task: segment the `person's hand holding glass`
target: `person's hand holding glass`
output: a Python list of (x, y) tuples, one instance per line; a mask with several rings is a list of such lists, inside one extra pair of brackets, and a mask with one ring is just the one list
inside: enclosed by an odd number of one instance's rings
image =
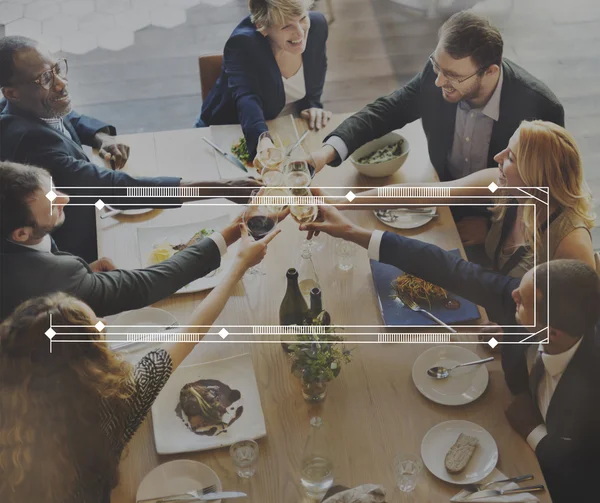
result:
[[(274, 205), (268, 204), (264, 199), (266, 188), (262, 188), (253, 192), (247, 207), (242, 217), (244, 226), (250, 236), (257, 241), (264, 238), (274, 231), (280, 218), (282, 219), (286, 216), (281, 214), (281, 209)], [(248, 274), (265, 274), (261, 264), (248, 270)]]

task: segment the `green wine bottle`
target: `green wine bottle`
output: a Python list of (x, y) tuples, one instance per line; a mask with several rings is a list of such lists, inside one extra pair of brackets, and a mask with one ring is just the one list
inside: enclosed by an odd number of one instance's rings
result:
[[(289, 268), (286, 274), (287, 280), (287, 287), (286, 292), (280, 306), (279, 315), (280, 325), (303, 325), (308, 309), (306, 302), (300, 290), (298, 282), (298, 271), (294, 268)], [(283, 349), (287, 352), (289, 352), (288, 344), (282, 342)], [(285, 334), (281, 337), (285, 340), (292, 336)]]
[(322, 293), (320, 288), (316, 287), (310, 290), (310, 307), (305, 320), (305, 325), (331, 325), (331, 319), (329, 313), (323, 309), (322, 298)]

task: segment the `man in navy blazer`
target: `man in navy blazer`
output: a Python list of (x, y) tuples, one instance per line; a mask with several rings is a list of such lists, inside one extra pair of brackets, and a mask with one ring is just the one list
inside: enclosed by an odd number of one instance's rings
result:
[[(505, 413), (511, 425), (535, 451), (554, 503), (570, 503), (576, 501), (595, 501), (597, 492), (596, 476), (600, 471), (600, 395), (597, 371), (600, 364), (600, 278), (595, 271), (582, 262), (574, 260), (557, 260), (539, 265), (535, 271), (529, 271), (522, 279), (503, 276), (461, 258), (436, 246), (388, 232), (372, 231), (358, 227), (333, 207), (320, 207), (323, 221), (301, 225), (300, 230), (321, 231), (334, 237), (351, 241), (367, 249), (371, 259), (392, 265), (440, 286), (484, 307), (491, 320), (503, 325), (523, 325), (516, 330), (532, 330), (526, 326), (535, 327), (531, 336), (513, 339), (514, 343), (502, 345), (502, 361), (506, 381), (515, 398)], [(548, 340), (547, 344), (518, 344), (519, 340)]]
[[(141, 207), (179, 207), (183, 201), (179, 197), (139, 198), (132, 199), (126, 195), (126, 187), (208, 187), (201, 191), (204, 197), (238, 197), (237, 202), (245, 202), (250, 189), (260, 184), (253, 179), (240, 179), (223, 182), (183, 182), (180, 177), (133, 177), (119, 170), (126, 162), (129, 149), (114, 138), (115, 128), (96, 119), (81, 115), (72, 110), (68, 89), (66, 60), (56, 60), (32, 39), (13, 36), (0, 39), (0, 87), (7, 101), (0, 102), (0, 160), (7, 160), (46, 168), (52, 174), (54, 186), (67, 187), (64, 191), (76, 197), (76, 204), (93, 204), (103, 196), (106, 204), (116, 205), (136, 203)], [(97, 259), (95, 212), (94, 206), (67, 207), (67, 222), (53, 236), (59, 247), (90, 262)], [(81, 145), (86, 145), (99, 149), (100, 153), (112, 162), (114, 169), (99, 167), (87, 157)], [(250, 188), (239, 190), (243, 185)]]
[[(262, 35), (248, 15), (234, 30), (225, 45), (222, 72), (217, 82), (203, 103), (200, 118), (196, 126), (227, 124), (241, 124), (251, 159), (255, 156), (259, 135), (269, 129), (264, 121), (276, 118), (286, 105), (286, 96), (281, 72), (276, 61), (268, 37)], [(302, 56), (306, 94), (297, 104), (297, 112), (314, 108), (322, 110), (321, 95), (323, 90), (327, 68), (326, 45), (328, 27), (325, 17), (319, 12), (308, 12), (310, 26), (305, 49)]]

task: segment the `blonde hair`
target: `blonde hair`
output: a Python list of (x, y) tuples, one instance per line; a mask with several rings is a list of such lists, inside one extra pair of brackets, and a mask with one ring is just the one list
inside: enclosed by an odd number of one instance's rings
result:
[(300, 16), (312, 7), (314, 0), (248, 0), (251, 20), (258, 28), (266, 28), (285, 24), (289, 19)]
[[(522, 122), (519, 127), (519, 140), (515, 152), (517, 170), (526, 187), (548, 187), (551, 211), (569, 211), (581, 218), (587, 228), (590, 229), (594, 226), (595, 218), (592, 208), (592, 200), (590, 190), (584, 180), (581, 155), (573, 136), (562, 127), (550, 122), (537, 120)], [(543, 203), (535, 206), (526, 206), (523, 211), (523, 220), (525, 243), (532, 251), (537, 238), (538, 251), (543, 245), (540, 227), (534, 228), (534, 211), (538, 222), (543, 222), (548, 210)], [(502, 219), (506, 212), (506, 206), (497, 206), (494, 211), (496, 221)]]
[[(119, 454), (104, 435), (101, 426), (100, 408), (102, 403), (110, 408), (117, 417), (127, 412), (127, 400), (134, 391), (131, 379), (131, 365), (112, 352), (102, 340), (103, 336), (91, 325), (92, 321), (82, 302), (61, 292), (27, 301), (16, 309), (0, 326), (0, 501), (7, 503), (35, 502), (60, 503), (74, 501), (79, 482), (85, 481), (94, 484), (93, 491), (117, 486)], [(69, 333), (87, 341), (53, 345), (53, 351), (49, 353), (49, 343), (44, 333), (48, 328), (50, 313), (54, 324), (62, 326), (60, 335), (55, 336), (54, 340), (67, 338)], [(125, 425), (115, 421), (114, 428), (115, 439), (124, 437)]]

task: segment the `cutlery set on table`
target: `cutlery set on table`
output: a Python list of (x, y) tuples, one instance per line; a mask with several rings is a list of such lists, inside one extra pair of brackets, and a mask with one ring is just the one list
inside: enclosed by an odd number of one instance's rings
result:
[(138, 498), (137, 503), (165, 503), (188, 502), (216, 501), (246, 497), (248, 494), (241, 492), (216, 492), (216, 485), (213, 485), (180, 494), (176, 494), (154, 498), (139, 500)]

